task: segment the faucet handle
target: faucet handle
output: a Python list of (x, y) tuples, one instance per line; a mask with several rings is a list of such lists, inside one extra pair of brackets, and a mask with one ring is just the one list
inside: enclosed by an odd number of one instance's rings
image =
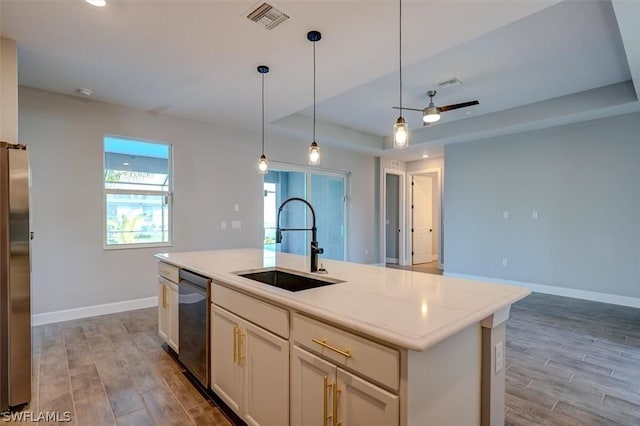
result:
[(328, 272), (324, 267), (322, 263), (321, 263), (319, 268), (317, 272), (319, 274), (327, 274)]

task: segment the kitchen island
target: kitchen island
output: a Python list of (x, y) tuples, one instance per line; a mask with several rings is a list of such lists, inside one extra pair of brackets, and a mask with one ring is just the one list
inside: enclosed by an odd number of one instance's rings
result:
[(157, 254), (160, 265), (183, 269), (211, 278), (211, 347), (210, 368), (211, 388), (248, 424), (279, 425), (403, 425), (504, 425), (504, 388), (505, 324), (511, 304), (527, 296), (530, 290), (510, 286), (323, 259), (327, 275), (307, 274), (320, 279), (328, 278), (342, 282), (297, 292), (292, 292), (237, 275), (276, 267), (305, 273), (310, 267), (308, 257), (253, 249)]

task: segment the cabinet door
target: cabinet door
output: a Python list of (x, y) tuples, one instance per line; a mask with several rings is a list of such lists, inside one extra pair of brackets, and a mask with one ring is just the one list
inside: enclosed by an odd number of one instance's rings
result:
[(290, 390), (291, 398), (291, 426), (332, 426), (333, 422), (330, 417), (333, 410), (333, 388), (327, 386), (335, 383), (336, 373), (336, 366), (294, 345), (291, 361), (291, 386)]
[(338, 368), (337, 372), (338, 394), (338, 421), (344, 426), (399, 426), (399, 397), (388, 392), (350, 373)]
[(179, 315), (178, 308), (179, 310), (178, 297), (179, 297), (178, 290), (178, 285), (172, 283), (168, 285), (169, 322), (169, 326), (168, 343), (177, 353), (179, 349), (179, 328), (178, 321)]
[(289, 342), (263, 329), (243, 320), (240, 341), (240, 347), (241, 355), (246, 357), (242, 360), (245, 376), (245, 383), (243, 403), (243, 418), (250, 426), (280, 426), (289, 424)]
[(158, 278), (158, 331), (159, 335), (165, 342), (169, 343), (169, 304), (168, 306), (169, 293), (168, 289), (169, 285), (163, 278)]
[(211, 388), (220, 397), (237, 413), (241, 413), (242, 393), (243, 382), (242, 377), (242, 367), (237, 360), (238, 346), (238, 334), (240, 318), (212, 304), (211, 309), (212, 316), (211, 333)]

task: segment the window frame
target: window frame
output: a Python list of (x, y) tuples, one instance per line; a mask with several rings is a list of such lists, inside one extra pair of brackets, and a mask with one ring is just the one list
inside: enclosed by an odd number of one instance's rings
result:
[[(305, 188), (306, 194), (305, 199), (310, 199), (312, 195), (311, 192), (311, 176), (314, 174), (335, 177), (344, 179), (343, 183), (344, 187), (343, 192), (344, 196), (343, 205), (343, 257), (342, 261), (347, 261), (349, 253), (349, 246), (351, 187), (351, 172), (343, 170), (322, 168), (323, 167), (307, 166), (275, 161), (270, 161), (269, 166), (269, 170), (286, 172), (299, 172), (305, 174)], [(311, 223), (311, 213), (307, 208), (307, 222)], [(264, 214), (263, 212), (262, 226), (264, 239)], [(310, 235), (305, 234), (306, 242), (310, 241)], [(305, 242), (305, 255), (308, 255), (308, 248)], [(264, 175), (262, 178), (262, 187), (264, 192)], [(264, 251), (264, 244), (261, 245)], [(264, 200), (263, 202), (263, 211), (264, 209)], [(278, 252), (277, 247), (275, 252)]]
[[(173, 238), (174, 219), (173, 208), (174, 182), (173, 149), (173, 144), (165, 142), (123, 136), (112, 134), (104, 134), (102, 140), (102, 186), (103, 192), (102, 199), (103, 203), (102, 214), (102, 228), (103, 250), (111, 250), (134, 249), (166, 247), (173, 247), (174, 243)], [(149, 191), (137, 189), (121, 189), (107, 188), (105, 184), (106, 161), (105, 138), (114, 138), (128, 141), (160, 145), (164, 145), (168, 147), (168, 191)], [(107, 197), (112, 194), (146, 195), (159, 196), (164, 196), (166, 200), (168, 219), (167, 225), (168, 229), (168, 240), (164, 242), (141, 243), (125, 244), (108, 244), (107, 237)]]

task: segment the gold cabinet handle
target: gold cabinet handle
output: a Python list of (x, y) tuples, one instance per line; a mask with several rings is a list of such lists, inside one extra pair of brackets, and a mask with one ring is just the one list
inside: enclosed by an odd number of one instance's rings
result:
[(338, 384), (336, 380), (336, 383), (334, 384), (333, 401), (333, 412), (334, 426), (341, 426), (341, 422), (339, 421), (338, 420), (338, 395), (341, 391), (342, 390), (338, 388)]
[(238, 339), (239, 329), (236, 325), (233, 328), (233, 362), (236, 363), (238, 362)]
[(241, 366), (245, 358), (244, 351), (244, 339), (246, 336), (246, 334), (242, 332), (242, 331), (239, 326), (238, 329), (238, 337), (239, 335), (238, 342), (238, 364)]
[(334, 386), (328, 382), (328, 377), (326, 374), (323, 378), (323, 415), (322, 426), (326, 426), (328, 420), (332, 419), (332, 415), (328, 414), (328, 390)]
[(321, 345), (321, 346), (336, 352), (348, 358), (352, 357), (350, 350), (344, 350), (334, 347), (327, 343), (326, 339), (315, 339), (315, 338), (311, 340), (316, 344)]
[(166, 285), (163, 284), (162, 287), (162, 306), (163, 308), (167, 308), (166, 293)]

